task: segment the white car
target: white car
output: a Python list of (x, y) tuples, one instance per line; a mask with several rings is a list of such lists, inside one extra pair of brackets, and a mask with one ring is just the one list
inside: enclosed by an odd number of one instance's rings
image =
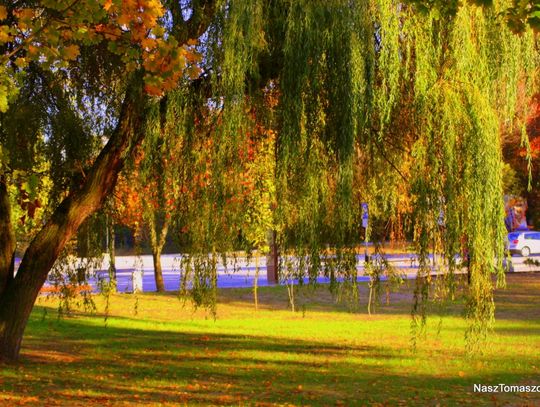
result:
[(540, 253), (540, 232), (534, 231), (521, 231), (523, 232), (516, 231), (508, 234), (508, 248), (511, 253), (516, 253), (526, 257), (532, 254)]

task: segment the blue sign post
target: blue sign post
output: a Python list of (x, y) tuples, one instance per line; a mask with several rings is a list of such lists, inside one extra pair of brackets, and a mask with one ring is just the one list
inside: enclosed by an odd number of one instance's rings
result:
[(367, 230), (369, 217), (368, 203), (365, 203), (365, 202), (361, 204), (362, 206), (362, 227), (366, 228)]
[(367, 247), (367, 231), (369, 219), (369, 210), (368, 203), (364, 202), (362, 204), (361, 202), (362, 212), (362, 226), (365, 230), (364, 240), (365, 246), (365, 262), (368, 262), (369, 260), (368, 252)]

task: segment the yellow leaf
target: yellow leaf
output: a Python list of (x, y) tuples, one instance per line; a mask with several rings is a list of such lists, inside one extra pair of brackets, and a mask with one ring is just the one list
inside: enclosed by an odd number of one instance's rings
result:
[(106, 11), (110, 11), (109, 10), (112, 6), (112, 0), (105, 0), (105, 2), (103, 6), (103, 7)]
[(20, 68), (23, 68), (27, 66), (28, 65), (28, 61), (24, 58), (18, 58), (15, 60), (15, 64)]
[(156, 47), (156, 40), (151, 38), (144, 38), (141, 42), (142, 47), (151, 50)]
[(7, 12), (6, 7), (2, 6), (0, 6), (0, 20), (3, 20), (7, 18)]
[(122, 13), (118, 18), (117, 21), (120, 26), (129, 26), (131, 21), (132, 21), (132, 16), (126, 13)]
[(64, 48), (63, 53), (66, 59), (69, 60), (75, 60), (78, 56), (80, 52), (78, 45), (73, 44)]
[(165, 29), (164, 28), (160, 26), (157, 26), (153, 28), (152, 31), (156, 37), (162, 37), (164, 35), (165, 31)]
[(9, 30), (9, 27), (5, 25), (1, 26), (0, 27), (0, 43), (3, 43), (9, 41), (10, 37), (8, 30)]
[(27, 8), (23, 9), (20, 9), (17, 13), (18, 16), (20, 20), (29, 21), (31, 21), (35, 14), (34, 10)]

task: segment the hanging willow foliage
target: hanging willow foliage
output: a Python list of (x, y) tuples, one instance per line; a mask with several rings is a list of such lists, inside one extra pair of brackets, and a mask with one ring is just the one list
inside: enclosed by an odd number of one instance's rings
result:
[[(492, 10), (464, 4), (455, 15), (443, 20), (437, 12), (419, 14), (410, 6), (394, 0), (351, 1), (347, 0), (224, 0), (218, 3), (217, 14), (203, 41), (203, 69), (210, 83), (210, 93), (187, 83), (167, 96), (167, 132), (181, 138), (177, 181), (185, 192), (179, 204), (178, 227), (186, 254), (183, 287), (190, 290), (198, 304), (214, 304), (218, 255), (243, 247), (242, 226), (246, 220), (241, 181), (248, 167), (242, 151), (261, 125), (276, 132), (276, 163), (261, 168), (275, 169), (275, 184), (259, 182), (266, 200), (278, 202), (271, 217), (282, 252), (281, 277), (314, 283), (321, 274), (330, 278), (332, 290), (342, 281), (353, 291), (346, 298), (357, 298), (357, 249), (360, 238), (360, 202), (369, 202), (372, 216), (390, 220), (398, 229), (412, 224), (420, 262), (412, 327), (421, 332), (430, 294), (431, 272), (430, 253), (443, 254), (442, 280), (451, 296), (458, 281), (454, 275), (459, 265), (456, 256), (466, 250), (470, 259), (467, 314), (471, 324), (467, 335), (471, 349), (485, 336), (494, 316), (492, 274), (496, 270), (499, 284), (505, 283), (502, 266), (504, 234), (501, 177), (500, 131), (519, 124), (516, 112), (519, 88), (532, 89), (538, 63), (533, 33), (514, 36), (497, 16), (509, 1), (496, 2)], [(264, 102), (270, 91), (278, 99), (275, 111)], [(274, 159), (272, 153), (257, 159)]]
[(497, 285), (504, 285), (504, 271), (502, 267), (505, 231), (503, 222), (504, 214), (502, 198), (502, 162), (499, 130), (515, 120), (518, 82), (523, 80), (529, 89), (536, 65), (533, 36), (529, 33), (517, 39), (497, 17), (497, 9), (491, 11), (472, 6), (463, 6), (451, 21), (441, 21), (434, 15), (411, 15), (406, 22), (404, 32), (411, 42), (408, 58), (411, 62), (411, 78), (414, 82), (418, 136), (413, 148), (415, 160), (413, 191), (415, 195), (415, 234), (421, 259), (421, 269), (417, 283), (417, 303), (413, 312), (413, 327), (417, 320), (418, 312), (425, 322), (423, 310), (429, 282), (428, 251), (442, 251), (446, 257), (448, 274), (452, 275), (456, 267), (455, 256), (461, 251), (468, 258), (469, 288), (467, 314), (470, 323), (467, 335), (469, 349), (474, 350), (486, 334), (493, 320), (494, 312), (492, 274), (497, 273)]
[[(276, 221), (284, 255), (297, 257), (293, 275), (301, 285), (306, 277), (313, 284), (321, 273), (330, 278), (332, 290), (336, 288), (338, 279), (343, 278), (356, 291), (356, 262), (355, 253), (351, 246), (355, 233), (354, 220), (357, 209), (353, 203), (353, 167), (356, 141), (367, 122), (372, 90), (374, 58), (372, 22), (368, 2), (324, 1), (297, 1), (286, 3), (287, 11), (283, 49), (283, 65), (279, 80), (281, 95), (279, 113), (277, 181), (278, 206)], [(285, 257), (283, 263), (290, 264)], [(328, 245), (333, 249), (324, 250)]]
[(242, 156), (246, 147), (246, 136), (253, 132), (255, 122), (249, 111), (260, 90), (247, 86), (258, 79), (257, 56), (265, 46), (263, 25), (263, 1), (219, 1), (216, 5), (216, 15), (213, 23), (205, 35), (201, 49), (204, 56), (201, 66), (205, 72), (203, 77), (194, 82), (187, 80), (176, 90), (169, 93), (158, 114), (149, 117), (156, 124), (148, 126), (150, 134), (153, 128), (160, 128), (165, 138), (175, 140), (178, 164), (173, 175), (175, 186), (181, 192), (177, 203), (176, 226), (178, 240), (183, 253), (180, 267), (182, 271), (181, 294), (190, 296), (196, 306), (204, 306), (215, 312), (217, 272), (219, 260), (226, 264), (226, 254), (239, 248), (240, 227), (245, 216), (242, 210), (242, 180), (245, 164)]

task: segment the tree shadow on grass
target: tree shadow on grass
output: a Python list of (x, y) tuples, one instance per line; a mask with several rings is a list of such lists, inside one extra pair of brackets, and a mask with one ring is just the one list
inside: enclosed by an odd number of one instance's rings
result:
[(297, 405), (367, 405), (378, 402), (391, 405), (492, 404), (491, 395), (471, 395), (473, 383), (485, 383), (486, 378), (520, 384), (532, 379), (527, 372), (488, 372), (483, 376), (478, 374), (465, 377), (451, 377), (423, 371), (411, 372), (415, 363), (426, 363), (429, 358), (449, 359), (444, 352), (428, 355), (415, 355), (408, 351), (382, 346), (358, 346), (353, 344), (312, 341), (269, 336), (199, 333), (183, 333), (164, 330), (141, 329), (97, 326), (84, 319), (67, 319), (60, 322), (41, 321), (38, 313), (33, 313), (20, 364), (3, 367), (0, 371), (0, 404), (22, 402), (32, 405), (120, 405), (124, 404), (171, 405), (282, 405), (286, 403)]
[[(518, 320), (540, 318), (540, 273), (507, 273), (506, 278), (508, 287), (495, 290), (495, 299), (497, 307), (497, 313), (504, 317), (508, 316)], [(353, 308), (345, 301), (338, 302), (335, 295), (331, 293), (327, 284), (319, 284), (314, 287), (305, 285), (301, 287), (296, 294), (297, 300), (297, 309), (304, 309), (308, 312), (312, 311), (323, 312), (356, 312), (362, 314), (367, 314), (367, 302), (369, 295), (368, 283), (359, 283), (358, 288), (359, 303)], [(385, 282), (381, 283), (381, 294), (379, 303), (375, 306), (375, 313), (403, 315), (410, 314), (414, 300), (414, 293), (415, 284), (414, 280), (406, 280), (404, 285), (397, 290), (389, 293), (387, 302)], [(282, 286), (259, 287), (259, 308), (264, 309), (272, 309), (283, 310), (289, 308), (287, 292), (286, 287)], [(219, 290), (219, 303), (226, 304), (237, 304), (247, 306), (253, 302), (253, 292), (250, 288)], [(450, 315), (461, 316), (464, 311), (464, 305), (466, 301), (466, 285), (458, 288), (453, 301), (447, 300), (444, 306), (444, 315)], [(428, 306), (434, 310), (441, 309), (438, 303), (432, 302)], [(494, 284), (497, 278), (493, 276)]]
[[(88, 318), (69, 318), (58, 322), (40, 318), (45, 308), (35, 307), (23, 346), (21, 364), (0, 366), (0, 405), (23, 403), (31, 405), (120, 405), (124, 404), (173, 405), (367, 405), (384, 402), (389, 405), (491, 405), (495, 404), (540, 405), (540, 393), (525, 395), (500, 395), (472, 393), (473, 383), (536, 384), (538, 359), (529, 355), (490, 355), (491, 369), (467, 369), (468, 362), (461, 362), (460, 367), (452, 367), (455, 359), (463, 356), (462, 351), (439, 349), (413, 355), (410, 350), (391, 347), (388, 339), (381, 338), (381, 345), (357, 346), (350, 343), (285, 338), (275, 331), (267, 335), (217, 334), (208, 332), (204, 324), (197, 326), (198, 333), (182, 333), (163, 322), (163, 329), (107, 327), (90, 323)], [(540, 275), (509, 275), (509, 290), (498, 290), (496, 294), (498, 321), (502, 324), (496, 330), (500, 335), (521, 337), (540, 334), (534, 309), (540, 301), (534, 294), (540, 280)], [(410, 313), (410, 292), (391, 296), (390, 306), (380, 306), (376, 318)], [(286, 290), (282, 288), (261, 289), (261, 306), (276, 309), (286, 308)], [(323, 286), (327, 298), (316, 292), (308, 306), (308, 311), (345, 312), (346, 306), (336, 304)], [(241, 296), (232, 291), (220, 297), (220, 302), (231, 304), (238, 302), (243, 308), (252, 298), (252, 292), (245, 289)], [(464, 307), (462, 303), (448, 307), (444, 315), (459, 315)], [(528, 327), (503, 325), (506, 318), (508, 322), (533, 321)], [(135, 326), (143, 326), (140, 319), (133, 319)], [(123, 320), (129, 325), (130, 318), (114, 317)], [(361, 295), (368, 293), (363, 286)], [(284, 301), (276, 308), (277, 300)]]

